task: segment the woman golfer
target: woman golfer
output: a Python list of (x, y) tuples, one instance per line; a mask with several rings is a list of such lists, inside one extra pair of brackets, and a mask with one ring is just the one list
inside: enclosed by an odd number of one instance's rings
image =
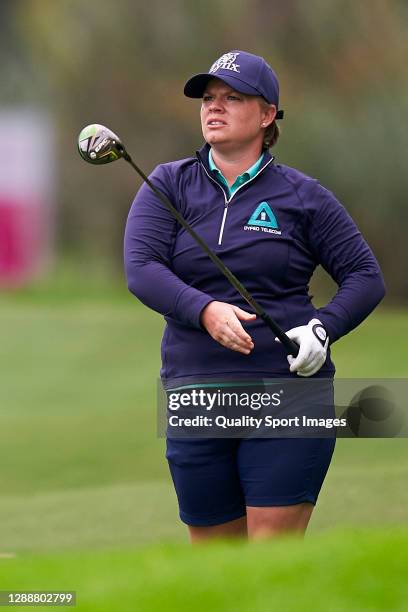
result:
[[(272, 341), (271, 333), (262, 320), (249, 312), (246, 303), (189, 235), (145, 184), (140, 188), (129, 214), (125, 236), (125, 262), (129, 289), (146, 305), (164, 315), (167, 323), (162, 342), (162, 376), (164, 380), (231, 379), (299, 377), (333, 378), (335, 369), (330, 357), (330, 345), (362, 322), (384, 296), (384, 284), (377, 261), (350, 216), (330, 191), (299, 171), (275, 162), (269, 151), (280, 135), (276, 121), (284, 116), (279, 107), (279, 85), (275, 73), (263, 58), (243, 51), (232, 51), (219, 57), (208, 71), (188, 79), (183, 92), (190, 98), (201, 98), (201, 125), (205, 143), (196, 156), (158, 166), (150, 178), (277, 323), (301, 346), (297, 357), (287, 356), (281, 343)], [(167, 439), (167, 457), (178, 499), (181, 520), (187, 524), (192, 541), (215, 537), (242, 536), (258, 538), (286, 532), (304, 533), (329, 466), (335, 445), (334, 438), (253, 438), (231, 439)], [(320, 263), (338, 285), (338, 291), (328, 305), (316, 309), (308, 293), (309, 278)]]

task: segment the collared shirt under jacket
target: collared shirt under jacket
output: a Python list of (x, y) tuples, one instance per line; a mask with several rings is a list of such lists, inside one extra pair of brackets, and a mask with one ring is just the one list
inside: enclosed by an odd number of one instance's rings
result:
[[(258, 172), (231, 195), (210, 169), (208, 162), (209, 145), (205, 145), (194, 157), (159, 165), (150, 176), (151, 181), (165, 194), (193, 228), (241, 281), (253, 296), (284, 330), (306, 324), (314, 317), (320, 319), (327, 329), (331, 344), (357, 326), (375, 307), (385, 294), (384, 282), (376, 259), (350, 216), (330, 191), (321, 186), (318, 181), (292, 168), (276, 163), (269, 152), (265, 152)], [(128, 217), (125, 235), (125, 266), (130, 291), (146, 305), (165, 316), (166, 324), (162, 344), (162, 378), (167, 379), (203, 376), (229, 376), (266, 377), (289, 376), (286, 352), (261, 319), (244, 325), (252, 337), (255, 347), (250, 355), (244, 355), (221, 346), (200, 326), (200, 313), (211, 300), (223, 301), (251, 311), (247, 304), (188, 233), (175, 221), (171, 214), (147, 185), (143, 184), (137, 194)], [(322, 265), (339, 287), (329, 304), (316, 309), (308, 290), (311, 277), (317, 265)], [(327, 360), (317, 375), (331, 377), (335, 373), (329, 350)]]

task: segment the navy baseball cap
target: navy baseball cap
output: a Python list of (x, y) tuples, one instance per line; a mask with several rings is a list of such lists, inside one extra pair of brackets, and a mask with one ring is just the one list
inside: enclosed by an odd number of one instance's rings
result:
[[(276, 74), (262, 57), (244, 51), (236, 50), (224, 54), (214, 62), (207, 73), (196, 74), (187, 81), (184, 88), (184, 93), (187, 97), (196, 98), (201, 98), (209, 81), (213, 78), (219, 78), (236, 91), (249, 95), (261, 96), (270, 104), (274, 104), (278, 109), (279, 101), (279, 84)], [(275, 119), (283, 119), (284, 110), (279, 110)]]

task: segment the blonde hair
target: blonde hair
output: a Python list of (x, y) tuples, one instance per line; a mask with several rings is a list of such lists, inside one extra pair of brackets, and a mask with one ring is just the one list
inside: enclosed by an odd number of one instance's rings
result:
[[(272, 148), (276, 143), (280, 135), (280, 128), (275, 119), (264, 131), (263, 147), (266, 149)], [(264, 98), (260, 97), (260, 103), (263, 108), (269, 108), (271, 105), (267, 103)]]

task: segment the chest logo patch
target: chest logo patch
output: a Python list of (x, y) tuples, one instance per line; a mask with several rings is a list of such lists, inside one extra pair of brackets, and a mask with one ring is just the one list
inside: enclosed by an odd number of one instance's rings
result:
[(255, 209), (244, 228), (246, 230), (264, 231), (270, 233), (281, 234), (276, 217), (267, 201), (263, 201)]

